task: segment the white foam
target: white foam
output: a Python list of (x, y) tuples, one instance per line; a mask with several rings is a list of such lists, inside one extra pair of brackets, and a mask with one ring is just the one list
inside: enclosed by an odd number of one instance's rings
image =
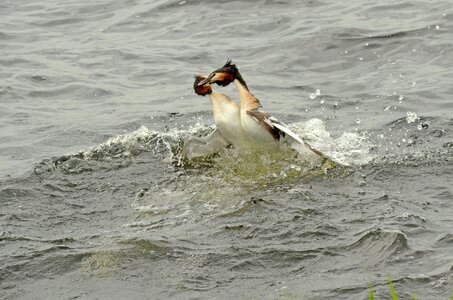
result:
[[(164, 161), (172, 162), (176, 159), (179, 160), (179, 154), (181, 143), (191, 135), (203, 136), (209, 133), (214, 127), (201, 124), (196, 124), (195, 126), (185, 129), (173, 129), (167, 132), (159, 132), (149, 129), (143, 125), (138, 129), (129, 133), (123, 134), (110, 138), (105, 142), (81, 152), (85, 159), (114, 158), (126, 158), (148, 150), (165, 155)], [(332, 138), (330, 134), (325, 128), (323, 121), (316, 118), (303, 122), (298, 122), (288, 125), (291, 129), (305, 140), (316, 149), (322, 152), (336, 162), (345, 165), (363, 165), (371, 161), (373, 157), (369, 152), (371, 145), (365, 137), (355, 133), (345, 132), (338, 138)]]
[[(125, 157), (130, 156), (132, 151), (140, 150), (140, 148), (145, 146), (146, 143), (150, 138), (154, 137), (159, 134), (154, 131), (149, 130), (147, 127), (142, 125), (139, 129), (129, 133), (116, 136), (108, 139), (107, 141), (96, 146), (91, 147), (87, 150), (81, 151), (85, 158), (88, 159), (96, 158), (100, 156)], [(144, 141), (145, 143), (139, 143)]]
[(418, 120), (419, 119), (416, 113), (408, 111), (407, 113), (406, 120), (408, 124), (412, 123)]
[(197, 124), (195, 126), (183, 130), (173, 129), (167, 132), (160, 132), (148, 129), (147, 127), (143, 125), (136, 130), (128, 133), (115, 136), (110, 138), (106, 141), (98, 145), (93, 146), (86, 150), (82, 150), (78, 153), (82, 154), (85, 160), (94, 160), (102, 158), (124, 158), (136, 155), (144, 151), (153, 150), (157, 153), (167, 154), (164, 160), (171, 162), (177, 154), (177, 149), (181, 140), (191, 135), (203, 134), (206, 131), (210, 131), (211, 127), (205, 125)]
[(305, 122), (297, 122), (290, 125), (291, 128), (312, 146), (325, 154), (333, 160), (344, 165), (363, 165), (368, 163), (374, 158), (370, 153), (371, 145), (365, 137), (355, 133), (349, 132), (345, 132), (338, 138), (332, 138), (329, 132), (325, 128), (323, 121), (316, 118), (314, 118)]

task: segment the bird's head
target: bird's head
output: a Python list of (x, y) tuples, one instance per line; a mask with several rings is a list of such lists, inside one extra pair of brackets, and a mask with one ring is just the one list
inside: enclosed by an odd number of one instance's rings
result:
[(205, 79), (208, 77), (201, 75), (195, 75), (194, 89), (196, 94), (204, 96), (213, 92), (209, 83), (201, 84), (199, 83), (206, 80)]
[(201, 86), (208, 83), (210, 84), (215, 83), (220, 86), (226, 86), (237, 79), (244, 87), (248, 89), (246, 84), (241, 75), (236, 65), (231, 62), (229, 59), (222, 67), (214, 71), (210, 74), (203, 80), (197, 84)]

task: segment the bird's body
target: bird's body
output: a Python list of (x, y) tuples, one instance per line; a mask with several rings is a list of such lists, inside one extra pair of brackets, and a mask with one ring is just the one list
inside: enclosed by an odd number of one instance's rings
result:
[(252, 141), (256, 148), (267, 151), (274, 151), (278, 148), (292, 148), (300, 154), (321, 158), (324, 157), (320, 152), (314, 149), (304, 141), (286, 125), (280, 122), (275, 118), (259, 110), (261, 107), (259, 100), (250, 92), (244, 80), (240, 76), (241, 80), (237, 78), (234, 81), (239, 93), (241, 106), (241, 125), (244, 132)]
[(217, 129), (224, 139), (235, 147), (241, 149), (250, 145), (250, 140), (246, 134), (244, 134), (241, 124), (240, 110), (240, 106), (224, 94), (212, 92), (209, 96), (212, 104), (213, 116)]
[(261, 105), (258, 99), (255, 98), (249, 91), (246, 85), (242, 84), (239, 80), (235, 79), (234, 81), (238, 90), (240, 99), (240, 120), (242, 129), (249, 137), (255, 147), (264, 150), (263, 148), (270, 148), (272, 149), (278, 147), (281, 136), (275, 129), (269, 121), (266, 114), (259, 111)]
[[(303, 141), (299, 136), (278, 120), (259, 110), (262, 107), (259, 101), (250, 91), (235, 65), (228, 61), (223, 67), (213, 72), (207, 77), (201, 76), (197, 76), (194, 86), (195, 92), (200, 95), (204, 95), (209, 94), (211, 99), (214, 118), (218, 132), (227, 143), (231, 144), (236, 148), (240, 150), (257, 150), (261, 152), (274, 151), (284, 148), (292, 148), (302, 155), (325, 159), (324, 155)], [(221, 86), (225, 86), (234, 81), (239, 93), (240, 106), (222, 93), (213, 93), (209, 84), (216, 83)]]
[(254, 107), (258, 108), (257, 101), (252, 95), (239, 88), (240, 94), (241, 105), (239, 105), (224, 94), (213, 92), (209, 94), (212, 104), (213, 116), (217, 129), (224, 139), (238, 149), (245, 150), (259, 150), (261, 151), (274, 150), (283, 146), (284, 140), (286, 133), (276, 127), (277, 123), (283, 126), (274, 118), (270, 117), (256, 109), (250, 110), (247, 108)]

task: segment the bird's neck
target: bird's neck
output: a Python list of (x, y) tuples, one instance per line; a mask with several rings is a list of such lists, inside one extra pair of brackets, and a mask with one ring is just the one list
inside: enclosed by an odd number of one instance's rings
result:
[(261, 107), (259, 100), (252, 95), (246, 86), (236, 79), (235, 81), (234, 81), (238, 89), (240, 98), (241, 106), (241, 110), (245, 110), (244, 111), (257, 109)]
[(227, 96), (221, 93), (217, 93), (213, 92), (209, 95), (212, 103), (213, 107), (232, 106), (236, 106), (238, 105)]

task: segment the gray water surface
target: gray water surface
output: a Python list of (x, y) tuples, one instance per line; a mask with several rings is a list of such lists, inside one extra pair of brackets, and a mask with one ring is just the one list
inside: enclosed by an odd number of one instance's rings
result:
[[(390, 297), (387, 280), (389, 274), (401, 299), (448, 299), (453, 293), (453, 83), (453, 9), (449, 1), (345, 1), (168, 1), (29, 1), (0, 2), (0, 298), (11, 299), (368, 299), (368, 284), (372, 284), (377, 299)], [(209, 99), (192, 93), (193, 74), (205, 74), (222, 65), (228, 56), (237, 64), (253, 93), (258, 97), (266, 110), (291, 126), (294, 130), (334, 155), (351, 161), (351, 166), (309, 171), (301, 162), (259, 157), (249, 160), (237, 156), (234, 150), (227, 150), (212, 161), (182, 165), (178, 155), (181, 144), (188, 136), (208, 134), (212, 124)], [(238, 95), (233, 86), (221, 90), (236, 100)]]

